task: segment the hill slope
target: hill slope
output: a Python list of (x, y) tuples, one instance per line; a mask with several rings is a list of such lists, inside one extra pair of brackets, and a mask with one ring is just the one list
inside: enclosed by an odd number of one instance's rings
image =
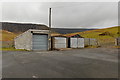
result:
[(99, 42), (101, 45), (114, 45), (115, 39), (115, 38), (120, 37), (119, 27), (117, 26), (118, 27), (113, 27), (101, 29), (92, 30), (88, 31), (80, 32), (68, 34), (64, 35), (67, 36), (73, 34), (79, 34), (84, 37), (87, 38), (96, 38)]
[[(25, 23), (16, 23), (4, 22), (0, 22), (0, 23), (2, 26), (2, 30), (4, 30), (16, 33), (28, 31), (26, 30), (31, 29), (35, 29), (46, 30), (50, 29), (45, 25), (41, 24), (37, 24)], [(70, 29), (71, 28), (52, 28), (52, 30), (51, 28), (52, 32), (58, 32), (56, 33), (66, 34), (70, 33), (79, 32), (90, 30), (94, 30), (93, 29), (89, 29), (81, 28), (78, 29), (74, 28)]]
[(99, 29), (89, 31), (81, 32), (79, 34), (85, 37), (90, 38), (115, 38), (119, 36), (118, 27), (113, 27), (109, 28)]
[(52, 28), (52, 30), (61, 34), (69, 34), (70, 33), (81, 32), (90, 30), (94, 30), (95, 29), (91, 29), (81, 28)]
[(2, 23), (2, 30), (6, 30), (7, 31), (16, 33), (23, 32), (24, 32), (30, 29), (34, 29), (47, 30), (49, 28), (45, 25), (41, 24), (32, 24), (20, 23), (16, 23), (4, 22), (0, 22), (1, 25)]
[(12, 41), (14, 38), (15, 37), (18, 35), (11, 32), (3, 30), (0, 30), (0, 38), (1, 36), (0, 41)]

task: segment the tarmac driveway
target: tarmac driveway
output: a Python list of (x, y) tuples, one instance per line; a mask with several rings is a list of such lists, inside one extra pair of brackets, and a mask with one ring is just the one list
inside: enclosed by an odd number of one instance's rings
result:
[(2, 77), (5, 78), (117, 78), (118, 76), (118, 49), (102, 48), (97, 48), (93, 49), (75, 49), (63, 51), (45, 51), (37, 52), (19, 51), (3, 51), (2, 56)]

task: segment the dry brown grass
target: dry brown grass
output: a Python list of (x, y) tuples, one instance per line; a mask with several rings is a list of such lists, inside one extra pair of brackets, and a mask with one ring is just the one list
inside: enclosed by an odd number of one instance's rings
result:
[(0, 41), (11, 41), (18, 35), (11, 32), (3, 30), (0, 30), (0, 38), (1, 36)]

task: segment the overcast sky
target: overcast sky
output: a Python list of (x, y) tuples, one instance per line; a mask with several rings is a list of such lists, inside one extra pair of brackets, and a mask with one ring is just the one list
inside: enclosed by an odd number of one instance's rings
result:
[(118, 3), (116, 2), (6, 2), (2, 3), (2, 21), (18, 22), (35, 23), (41, 23), (47, 25), (48, 25), (48, 10), (50, 6), (52, 9), (52, 27), (57, 28), (64, 28), (62, 27), (69, 28), (102, 28), (116, 26), (118, 25)]

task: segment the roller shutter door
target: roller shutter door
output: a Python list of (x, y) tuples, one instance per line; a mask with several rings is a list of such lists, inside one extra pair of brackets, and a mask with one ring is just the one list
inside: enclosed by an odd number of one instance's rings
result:
[(37, 35), (39, 34), (35, 35), (34, 33), (33, 38), (33, 50), (48, 50), (48, 35)]

